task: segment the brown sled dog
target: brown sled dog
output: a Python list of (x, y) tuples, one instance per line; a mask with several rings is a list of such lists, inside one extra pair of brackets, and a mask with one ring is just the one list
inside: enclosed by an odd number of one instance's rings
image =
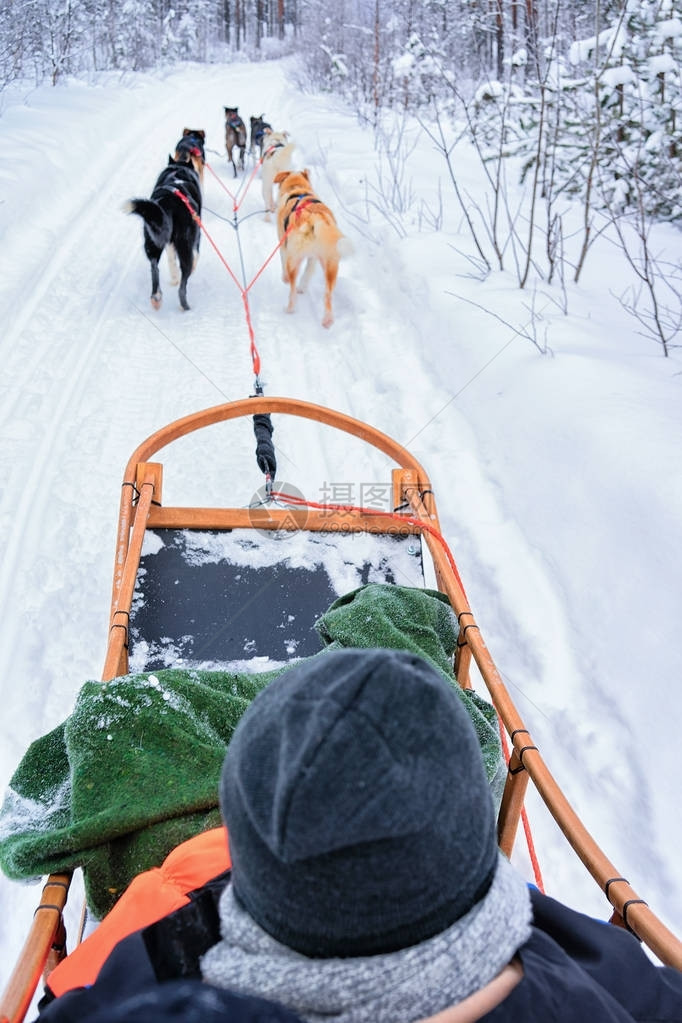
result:
[(238, 165), (240, 171), (244, 171), (244, 161), (247, 139), (247, 134), (245, 125), (238, 113), (238, 107), (225, 107), (225, 141), (228, 160), (233, 168), (234, 177), (237, 178), (237, 166), (234, 161), (233, 152), (236, 148), (239, 154)]
[[(297, 292), (304, 293), (315, 267), (315, 262), (319, 261), (325, 276), (324, 314), (322, 324), (326, 328), (333, 324), (332, 295), (337, 277), (340, 257), (349, 253), (351, 247), (338, 228), (332, 211), (315, 195), (311, 188), (308, 169), (299, 172), (283, 171), (275, 175), (274, 182), (280, 186), (277, 207), (277, 224), (284, 282), (289, 285), (289, 300), (286, 311), (294, 313)], [(307, 264), (298, 287), (296, 283), (301, 264), (306, 259)]]

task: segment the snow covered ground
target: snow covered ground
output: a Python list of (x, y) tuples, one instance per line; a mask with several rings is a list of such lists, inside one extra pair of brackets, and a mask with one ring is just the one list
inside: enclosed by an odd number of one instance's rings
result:
[[(364, 419), (409, 447), (431, 474), (442, 522), (485, 637), (536, 743), (584, 821), (622, 873), (671, 927), (682, 933), (679, 722), (682, 718), (679, 588), (682, 575), (682, 411), (679, 354), (665, 360), (616, 300), (629, 272), (617, 249), (604, 240), (593, 252), (581, 286), (568, 288), (569, 316), (560, 311), (561, 294), (543, 285), (534, 298), (552, 354), (543, 355), (516, 330), (531, 320), (532, 291), (519, 291), (508, 272), (475, 280), (466, 253), (471, 251), (441, 158), (417, 127), (404, 179), (415, 197), (397, 232), (364, 198), (378, 180), (374, 137), (338, 99), (299, 94), (287, 79), (285, 63), (178, 68), (165, 75), (125, 75), (4, 94), (0, 119), (1, 353), (0, 785), (5, 786), (30, 741), (64, 719), (83, 680), (100, 676), (105, 648), (120, 480), (128, 455), (153, 430), (191, 411), (251, 394), (253, 377), (240, 295), (207, 241), (188, 289), (191, 312), (182, 313), (166, 276), (163, 308), (155, 313), (149, 305), (150, 278), (139, 221), (120, 212), (129, 196), (147, 195), (184, 125), (206, 129), (209, 161), (222, 181), (233, 188), (223, 149), (223, 106), (238, 104), (243, 115), (263, 112), (276, 129), (289, 129), (318, 192), (334, 209), (356, 252), (343, 263), (335, 296), (336, 324), (324, 331), (320, 274), (290, 317), (276, 259), (252, 288), (251, 305), (266, 394), (301, 397)], [(356, 500), (387, 481), (385, 460), (330, 432), (275, 419), (280, 475), (312, 499)], [(187, 438), (166, 465), (165, 502), (247, 503), (263, 481), (255, 464), (250, 422), (216, 430), (208, 454)], [(606, 916), (608, 905), (533, 799), (528, 809), (548, 892), (579, 908)], [(40, 891), (1, 879), (0, 983), (5, 984)], [(240, 235), (249, 280), (275, 246), (275, 227), (263, 221), (257, 181), (244, 197)], [(205, 224), (235, 268), (239, 267), (230, 199), (209, 173), (205, 182)], [(457, 150), (457, 171), (468, 188), (480, 190), (482, 173), (470, 154)], [(419, 227), (419, 209), (434, 208), (440, 180), (446, 213), (439, 231)], [(655, 234), (656, 249), (680, 256), (680, 234), (662, 226)]]

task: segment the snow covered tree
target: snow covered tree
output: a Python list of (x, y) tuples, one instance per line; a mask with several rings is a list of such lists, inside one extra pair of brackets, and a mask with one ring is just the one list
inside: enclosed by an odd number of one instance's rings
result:
[(661, 219), (682, 220), (682, 147), (679, 142), (682, 121), (682, 17), (674, 9), (673, 0), (628, 0), (622, 31), (608, 67), (602, 77), (602, 104), (609, 113), (604, 141), (601, 181), (606, 200), (619, 210), (643, 201), (646, 210)]

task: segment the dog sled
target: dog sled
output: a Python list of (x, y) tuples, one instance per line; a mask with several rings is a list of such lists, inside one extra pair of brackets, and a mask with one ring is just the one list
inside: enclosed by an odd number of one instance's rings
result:
[[(682, 969), (682, 943), (665, 927), (587, 832), (551, 774), (504, 685), (470, 607), (456, 565), (440, 531), (435, 497), (425, 470), (405, 448), (371, 426), (324, 407), (294, 399), (258, 396), (210, 408), (171, 423), (145, 440), (132, 455), (125, 470), (120, 502), (108, 643), (102, 677), (103, 684), (136, 673), (160, 673), (181, 668), (185, 685), (202, 671), (251, 659), (267, 669), (319, 651), (314, 625), (326, 607), (345, 591), (373, 584), (385, 587), (433, 588), (453, 608), (459, 628), (451, 668), (457, 683), (468, 693), (484, 684), (509, 750), (498, 820), (498, 841), (503, 852), (511, 857), (522, 817), (527, 784), (532, 783), (574, 851), (604, 893), (612, 911), (611, 924), (628, 927), (664, 963)], [(220, 423), (252, 417), (258, 441), (269, 440), (270, 415), (296, 417), (352, 436), (388, 458), (393, 465), (385, 481), (391, 507), (383, 508), (312, 502), (296, 492), (280, 492), (266, 454), (257, 460), (267, 479), (260, 502), (239, 507), (171, 506), (164, 503), (164, 469), (156, 454), (181, 438)], [(41, 978), (53, 966), (65, 941), (63, 914), (71, 880), (70, 870), (49, 874), (31, 928), (0, 1005), (1, 1023), (21, 1023)]]

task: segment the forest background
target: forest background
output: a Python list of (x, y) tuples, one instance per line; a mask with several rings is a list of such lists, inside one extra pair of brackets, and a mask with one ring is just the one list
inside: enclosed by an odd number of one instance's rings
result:
[[(619, 299), (665, 357), (678, 342), (682, 325), (682, 261), (659, 256), (649, 241), (653, 222), (682, 220), (682, 0), (339, 0), (334, 4), (291, 0), (2, 0), (0, 26), (0, 113), (3, 89), (15, 80), (58, 83), (65, 76), (89, 78), (103, 71), (138, 71), (186, 61), (220, 63), (298, 55), (298, 86), (343, 95), (377, 131), (377, 146), (385, 157), (386, 173), (370, 200), (399, 232), (399, 217), (413, 200), (401, 176), (408, 145), (401, 133), (381, 134), (381, 113), (389, 108), (420, 118), (447, 166), (449, 179), (472, 243), (472, 272), (483, 277), (494, 269), (513, 269), (520, 288), (579, 281), (595, 239), (608, 229), (625, 253), (632, 273)], [(456, 149), (459, 142), (474, 144), (490, 187), (485, 208), (477, 207), (458, 181)], [(577, 202), (583, 206), (579, 239), (572, 219), (569, 259), (564, 204)], [(430, 228), (439, 228), (443, 197), (420, 214)], [(511, 197), (510, 176), (525, 185), (522, 203)]]

